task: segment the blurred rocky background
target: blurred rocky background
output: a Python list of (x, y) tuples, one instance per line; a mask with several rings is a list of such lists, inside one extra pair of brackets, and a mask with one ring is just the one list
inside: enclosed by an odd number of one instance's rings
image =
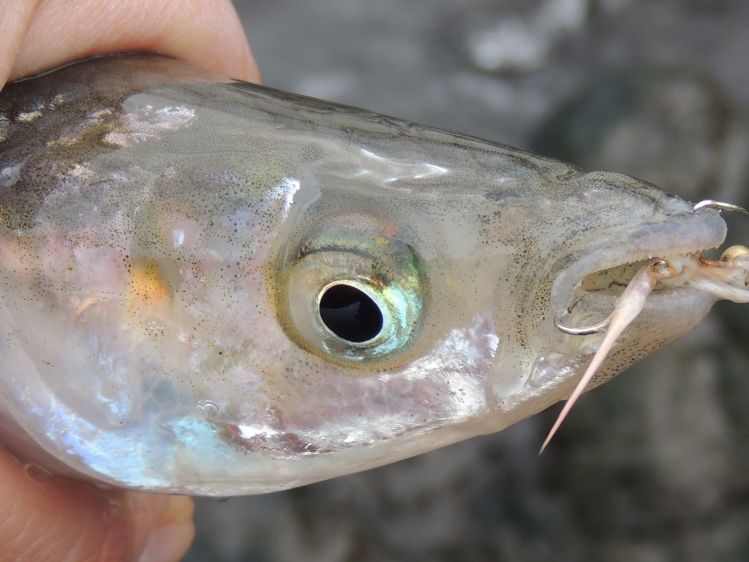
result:
[[(536, 453), (559, 408), (554, 408), (498, 434), (476, 439), (387, 467), (282, 493), (223, 501), (198, 499), (198, 536), (187, 561), (547, 561), (748, 561), (749, 549), (749, 312), (745, 307), (721, 305), (697, 331), (583, 398), (551, 447), (541, 458)], [(694, 201), (713, 197), (749, 206), (749, 2), (738, 0), (288, 0), (250, 0), (236, 2), (268, 85), (363, 107), (430, 125), (457, 130), (559, 157), (590, 169), (621, 171), (649, 180)], [(749, 243), (749, 218), (728, 216), (733, 241)]]

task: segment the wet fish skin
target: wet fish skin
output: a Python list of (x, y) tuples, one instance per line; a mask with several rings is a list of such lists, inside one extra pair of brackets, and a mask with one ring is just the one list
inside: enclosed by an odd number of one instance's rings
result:
[[(96, 59), (8, 86), (0, 97), (0, 406), (3, 419), (2, 439), (26, 457), (61, 471), (129, 488), (209, 495), (232, 495), (284, 489), (388, 463), (479, 434), (499, 430), (566, 397), (600, 338), (564, 336), (553, 325), (585, 274), (614, 265), (719, 246), (725, 235), (725, 225), (715, 210), (693, 211), (692, 205), (639, 180), (603, 172), (584, 173), (571, 166), (508, 147), (359, 110), (210, 75), (163, 57), (131, 55)], [(699, 291), (681, 290), (655, 297), (619, 343), (598, 383), (696, 326), (716, 299)], [(385, 310), (382, 342), (351, 345), (325, 330), (316, 307), (324, 286), (341, 281), (363, 283)], [(606, 317), (613, 297), (601, 293), (577, 308), (576, 322)]]

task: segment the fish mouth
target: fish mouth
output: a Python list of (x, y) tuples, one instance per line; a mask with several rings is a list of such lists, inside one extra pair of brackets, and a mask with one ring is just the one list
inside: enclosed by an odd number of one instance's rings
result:
[[(650, 260), (657, 258), (667, 261), (672, 258), (701, 253), (721, 245), (726, 235), (726, 224), (716, 210), (703, 209), (698, 211), (692, 210), (656, 221), (643, 223), (631, 228), (625, 228), (598, 238), (591, 244), (558, 261), (559, 273), (552, 284), (550, 302), (553, 313), (559, 318), (573, 313), (577, 320), (591, 322), (596, 314), (604, 316), (611, 312), (612, 303), (639, 269)], [(693, 311), (698, 323), (704, 315), (703, 306), (693, 306), (691, 310), (684, 305), (696, 305), (698, 300), (710, 307), (716, 299), (713, 295), (685, 286), (669, 288), (664, 286), (657, 288), (649, 299), (648, 308), (658, 308), (658, 300), (669, 300), (669, 306), (679, 305), (680, 313), (688, 315)]]

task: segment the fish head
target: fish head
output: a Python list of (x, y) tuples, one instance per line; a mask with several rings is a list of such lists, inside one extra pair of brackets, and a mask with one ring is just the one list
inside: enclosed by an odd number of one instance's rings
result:
[[(51, 459), (79, 475), (133, 489), (214, 495), (270, 492), (386, 464), (479, 434), (495, 432), (566, 397), (599, 342), (599, 336), (570, 336), (556, 328), (556, 318), (579, 326), (605, 319), (635, 265), (654, 257), (679, 256), (721, 244), (726, 227), (715, 210), (700, 210), (643, 182), (617, 174), (591, 173), (520, 150), (347, 107), (208, 76), (162, 58), (124, 57), (93, 61), (6, 89), (7, 124), (20, 122), (11, 113), (34, 101), (33, 123), (6, 128), (1, 162), (6, 170), (0, 229), (0, 318), (6, 334), (0, 358), (5, 442), (36, 445)], [(638, 319), (619, 340), (597, 383), (698, 324), (716, 299), (707, 293), (681, 287), (656, 290)], [(39, 97), (54, 92), (54, 104)]]
[[(624, 175), (600, 172), (584, 173), (576, 168), (526, 153), (505, 153), (501, 147), (485, 154), (441, 137), (421, 159), (405, 160), (401, 155), (422, 151), (425, 137), (443, 134), (420, 129), (418, 147), (368, 147), (350, 174), (327, 179), (325, 191), (290, 230), (273, 272), (277, 311), (287, 337), (340, 375), (366, 387), (378, 380), (375, 396), (391, 405), (396, 434), (424, 434), (433, 444), (441, 431), (450, 440), (457, 435), (495, 432), (566, 397), (600, 343), (603, 335), (568, 335), (555, 325), (560, 318), (577, 327), (599, 323), (610, 315), (619, 296), (636, 271), (648, 260), (695, 253), (721, 245), (726, 227), (716, 210), (695, 211), (692, 205), (645, 182)], [(712, 294), (686, 287), (657, 287), (637, 321), (626, 331), (591, 386), (601, 384), (636, 361), (696, 327), (717, 299)], [(386, 428), (374, 417), (371, 423), (386, 435)], [(389, 387), (410, 390), (390, 396)]]

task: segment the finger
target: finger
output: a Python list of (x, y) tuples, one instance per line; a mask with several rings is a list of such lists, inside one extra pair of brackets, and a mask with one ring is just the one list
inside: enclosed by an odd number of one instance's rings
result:
[[(14, 59), (7, 78), (14, 79), (54, 67), (68, 61), (106, 53), (145, 50), (159, 52), (185, 60), (203, 68), (248, 81), (260, 81), (260, 75), (237, 15), (230, 0), (40, 0), (16, 49)], [(17, 8), (26, 17), (27, 9)]]
[(115, 490), (105, 491), (90, 484), (66, 478), (49, 476), (39, 469), (25, 467), (5, 451), (0, 450), (0, 527), (0, 561), (60, 562), (99, 561), (115, 562), (135, 560), (168, 562), (179, 560), (188, 549), (194, 533), (192, 521), (192, 501), (187, 497), (136, 493)]
[(5, 0), (0, 11), (0, 90), (9, 76), (19, 47), (23, 40), (39, 0)]

